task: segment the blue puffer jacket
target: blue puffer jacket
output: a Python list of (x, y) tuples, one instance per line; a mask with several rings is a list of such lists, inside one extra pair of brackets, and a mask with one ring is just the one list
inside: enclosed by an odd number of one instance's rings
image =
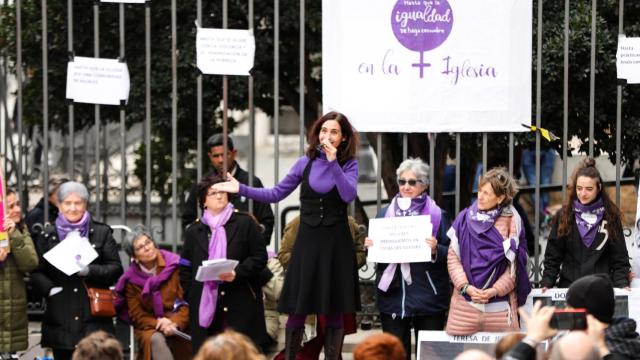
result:
[[(418, 316), (434, 315), (444, 313), (448, 309), (450, 297), (450, 284), (447, 266), (447, 255), (450, 239), (445, 235), (451, 224), (446, 214), (443, 210), (436, 238), (438, 239), (436, 262), (410, 263), (412, 284), (408, 285), (402, 278), (399, 265), (396, 269), (394, 277), (386, 293), (377, 288), (377, 304), (380, 312), (389, 315), (402, 318)], [(376, 267), (376, 287), (388, 264), (378, 263)], [(388, 206), (381, 209), (377, 214), (377, 218), (383, 218)]]

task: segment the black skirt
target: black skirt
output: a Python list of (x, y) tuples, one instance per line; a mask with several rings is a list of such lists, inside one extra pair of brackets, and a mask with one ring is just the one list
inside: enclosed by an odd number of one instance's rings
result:
[(313, 226), (301, 222), (297, 238), (293, 248), (291, 260), (286, 274), (282, 292), (278, 305), (278, 311), (283, 313), (303, 315), (310, 314), (336, 314), (353, 313), (360, 310), (360, 300), (354, 243), (346, 221), (333, 224)]

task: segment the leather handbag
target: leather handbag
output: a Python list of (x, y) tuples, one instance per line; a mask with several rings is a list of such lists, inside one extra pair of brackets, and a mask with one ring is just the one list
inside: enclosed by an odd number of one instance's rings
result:
[(108, 289), (87, 287), (85, 283), (86, 292), (89, 298), (91, 312), (92, 316), (101, 317), (114, 317), (116, 314), (114, 303), (114, 295), (112, 290)]

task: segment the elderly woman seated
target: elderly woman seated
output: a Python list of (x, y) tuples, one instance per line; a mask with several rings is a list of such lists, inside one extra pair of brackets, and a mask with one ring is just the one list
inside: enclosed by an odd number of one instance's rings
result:
[(129, 268), (120, 279), (116, 286), (116, 291), (120, 296), (116, 303), (120, 317), (128, 320), (134, 327), (136, 340), (140, 347), (137, 358), (146, 360), (153, 359), (188, 359), (191, 353), (190, 342), (176, 335), (176, 330), (183, 331), (188, 327), (189, 310), (184, 298), (179, 276), (180, 257), (168, 251), (158, 249), (150, 234), (141, 232), (134, 236), (132, 240), (125, 249), (131, 256), (133, 261)]

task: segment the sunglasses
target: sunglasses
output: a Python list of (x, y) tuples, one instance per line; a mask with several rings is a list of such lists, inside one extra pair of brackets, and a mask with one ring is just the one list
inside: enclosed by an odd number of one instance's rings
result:
[(422, 183), (422, 181), (417, 179), (398, 179), (398, 181), (397, 181), (399, 186), (403, 186), (407, 184), (412, 187), (417, 185), (417, 183)]

